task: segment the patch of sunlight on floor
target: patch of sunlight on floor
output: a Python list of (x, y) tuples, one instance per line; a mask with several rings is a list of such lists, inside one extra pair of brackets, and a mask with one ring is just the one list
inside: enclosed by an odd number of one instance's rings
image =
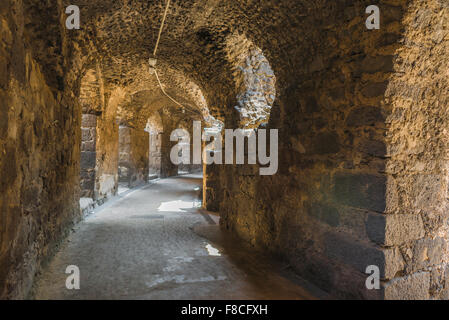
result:
[(198, 202), (196, 201), (190, 201), (176, 200), (174, 201), (162, 202), (158, 209), (158, 211), (163, 212), (183, 212), (187, 209), (198, 208), (199, 206)]
[(221, 256), (221, 255), (218, 249), (217, 249), (213, 247), (209, 244), (208, 245), (207, 243), (206, 248), (210, 256)]

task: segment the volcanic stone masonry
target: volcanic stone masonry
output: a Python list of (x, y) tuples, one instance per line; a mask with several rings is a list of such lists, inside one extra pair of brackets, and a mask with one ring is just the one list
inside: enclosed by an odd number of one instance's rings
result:
[[(234, 1), (200, 0), (172, 1), (158, 51), (158, 71), (164, 90), (183, 106), (177, 105), (162, 92), (153, 74), (148, 71), (148, 59), (152, 53), (165, 6), (165, 1), (76, 0), (81, 12), (81, 29), (67, 30), (65, 9), (72, 1), (2, 0), (0, 4), (0, 299), (29, 298), (35, 276), (48, 261), (73, 225), (81, 219), (80, 197), (89, 197), (101, 203), (117, 193), (119, 179), (126, 179), (130, 186), (148, 180), (149, 168), (163, 178), (178, 174), (178, 167), (170, 162), (171, 130), (198, 120), (204, 128), (256, 128), (279, 129), (279, 170), (274, 176), (259, 176), (258, 165), (213, 165), (204, 167), (203, 204), (207, 209), (219, 212), (221, 227), (234, 233), (257, 249), (285, 261), (301, 276), (338, 298), (377, 299), (449, 299), (448, 211), (449, 205), (449, 6), (448, 0), (330, 0)], [(383, 285), (380, 290), (368, 290), (365, 285), (368, 265), (379, 266)], [(367, 5), (378, 4), (381, 16), (380, 30), (368, 30), (365, 25)], [(149, 153), (150, 134), (158, 136), (157, 149)]]
[(123, 126), (119, 128), (119, 181), (124, 182), (130, 187), (134, 187), (139, 185), (148, 181), (149, 173), (149, 136), (147, 132), (143, 131), (138, 131), (132, 128)]
[(95, 189), (95, 177), (96, 155), (96, 115), (84, 114), (82, 115), (81, 130), (82, 132), (81, 137), (81, 157), (80, 164), (81, 170), (80, 175), (81, 197), (93, 198)]

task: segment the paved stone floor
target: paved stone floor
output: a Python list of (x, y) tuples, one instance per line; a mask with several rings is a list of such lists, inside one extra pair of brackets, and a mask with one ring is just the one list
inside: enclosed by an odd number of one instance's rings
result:
[[(127, 191), (97, 209), (74, 229), (50, 263), (36, 280), (34, 294), (35, 299), (312, 299), (323, 294), (292, 274), (288, 269), (246, 248), (241, 242), (222, 232), (218, 226), (218, 217), (200, 210), (201, 175), (186, 175), (157, 181), (150, 185)], [(80, 290), (68, 290), (65, 286), (67, 275), (65, 271), (68, 265), (77, 265), (80, 270)]]

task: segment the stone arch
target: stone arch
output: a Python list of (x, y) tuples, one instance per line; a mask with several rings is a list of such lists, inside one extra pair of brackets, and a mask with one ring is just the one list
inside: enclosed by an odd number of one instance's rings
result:
[(261, 50), (250, 41), (242, 35), (235, 35), (227, 38), (227, 43), (228, 59), (234, 63), (234, 79), (236, 87), (238, 105), (234, 106), (238, 113), (238, 118), (239, 128), (243, 128), (248, 129), (253, 128), (257, 128), (268, 123), (272, 106), (276, 97), (276, 77), (268, 61)]
[[(447, 39), (448, 7), (442, 0), (380, 1), (383, 20), (381, 30), (366, 30), (364, 22), (366, 1), (240, 1), (210, 1), (186, 0), (176, 4), (176, 14), (170, 15), (158, 55), (164, 84), (176, 81), (167, 91), (180, 99), (190, 90), (179, 90), (185, 79), (197, 84), (212, 115), (231, 128), (241, 120), (233, 115), (239, 94), (236, 60), (229, 56), (227, 41), (239, 33), (263, 52), (276, 76), (276, 96), (267, 128), (279, 128), (279, 171), (275, 176), (261, 177), (250, 167), (216, 167), (207, 175), (214, 184), (211, 206), (221, 214), (221, 224), (260, 250), (281, 255), (300, 275), (326, 289), (333, 295), (348, 298), (447, 298), (447, 229), (448, 156)], [(84, 71), (89, 78), (95, 73), (104, 80), (104, 105), (97, 123), (97, 169), (97, 189), (100, 195), (113, 194), (117, 179), (118, 129), (122, 106), (133, 107), (131, 95), (151, 88), (166, 133), (178, 122), (169, 122), (171, 115), (180, 115), (179, 110), (162, 97), (147, 73), (147, 60), (158, 33), (147, 22), (160, 20), (161, 3), (137, 1), (130, 2), (79, 0), (86, 26), (76, 34), (64, 30), (62, 1), (57, 6), (35, 0), (25, 2), (6, 0), (0, 9), (0, 151), (4, 156), (0, 157), (0, 297), (25, 297), (29, 291), (35, 270), (80, 215), (78, 202), (81, 106), (78, 101)], [(382, 291), (368, 291), (365, 286), (367, 265), (378, 265), (383, 282)], [(101, 57), (101, 77), (92, 61)], [(143, 127), (148, 118), (147, 114), (136, 121)], [(162, 176), (170, 175), (170, 168), (163, 168)], [(185, 102), (195, 102), (191, 95)]]

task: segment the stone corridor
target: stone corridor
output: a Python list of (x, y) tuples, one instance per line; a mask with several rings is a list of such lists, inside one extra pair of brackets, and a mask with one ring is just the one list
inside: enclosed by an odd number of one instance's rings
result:
[[(201, 210), (200, 189), (202, 185), (202, 176), (197, 174), (165, 179), (138, 189), (126, 192), (97, 210), (76, 227), (48, 267), (38, 278), (34, 295), (36, 299), (217, 299), (312, 299), (325, 296), (322, 292), (285, 270), (285, 266), (245, 249), (239, 241), (221, 233), (218, 224), (219, 218)], [(66, 266), (75, 265), (80, 268), (80, 290), (66, 290)]]
[[(449, 299), (449, 0), (0, 0), (0, 299), (55, 298), (181, 298), (193, 294), (198, 298), (280, 298), (305, 299), (316, 297), (306, 282), (338, 299)], [(248, 142), (232, 138), (226, 144), (233, 153), (228, 164), (207, 164), (207, 158), (222, 159), (227, 147), (218, 143), (228, 130), (275, 134), (257, 147), (277, 159), (273, 175), (260, 174), (268, 165), (262, 156), (253, 161)], [(64, 264), (80, 264), (82, 291), (69, 293), (62, 290)], [(378, 9), (378, 27), (370, 28), (369, 21), (372, 4)], [(175, 151), (181, 132), (192, 133), (192, 139), (181, 142), (184, 152)], [(198, 196), (206, 216), (189, 206)], [(367, 286), (368, 270), (377, 270), (372, 279), (376, 287)], [(180, 163), (171, 160), (177, 156), (198, 160)], [(233, 238), (229, 248), (216, 235)], [(210, 256), (206, 246), (217, 249), (222, 256)], [(238, 163), (237, 147), (242, 145), (243, 163)], [(184, 175), (202, 172), (202, 178)]]

